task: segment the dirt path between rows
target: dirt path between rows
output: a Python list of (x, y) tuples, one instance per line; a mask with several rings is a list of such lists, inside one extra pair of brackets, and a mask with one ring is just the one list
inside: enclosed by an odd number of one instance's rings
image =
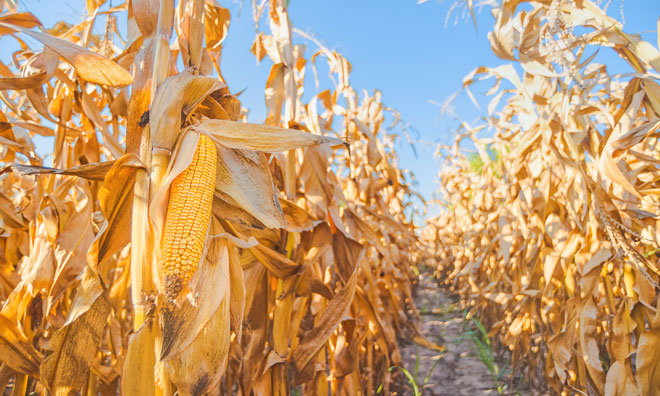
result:
[[(428, 274), (423, 274), (420, 280), (415, 298), (415, 304), (420, 313), (421, 319), (420, 327), (423, 335), (429, 340), (447, 348), (442, 353), (413, 343), (402, 345), (401, 353), (405, 367), (412, 375), (417, 361), (419, 365), (417, 380), (419, 388), (423, 396), (469, 396), (498, 395), (491, 375), (485, 364), (479, 359), (477, 349), (473, 341), (466, 335), (467, 329), (462, 311), (456, 309), (453, 299), (443, 294), (442, 290), (438, 288), (436, 281)], [(426, 385), (422, 386), (425, 378), (437, 360), (439, 360)], [(414, 395), (413, 389), (406, 383), (407, 389), (402, 390), (401, 394)]]

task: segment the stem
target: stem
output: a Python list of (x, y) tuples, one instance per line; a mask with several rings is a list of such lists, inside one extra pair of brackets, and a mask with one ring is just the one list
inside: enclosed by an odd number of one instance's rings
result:
[[(131, 296), (133, 303), (134, 314), (133, 323), (133, 330), (137, 331), (145, 320), (145, 308), (144, 300), (145, 284), (143, 275), (144, 271), (147, 266), (146, 253), (147, 238), (145, 232), (148, 231), (148, 221), (147, 217), (149, 184), (149, 175), (147, 171), (141, 169), (137, 171), (134, 190), (131, 235), (131, 261), (130, 265), (131, 275)], [(147, 164), (146, 159), (142, 154), (142, 149), (140, 157)], [(149, 133), (145, 128), (145, 136)]]
[(28, 382), (28, 375), (22, 374), (17, 373), (15, 378), (14, 387), (12, 392), (12, 396), (23, 396), (26, 394)]
[[(149, 239), (150, 233), (148, 217), (148, 212), (150, 185), (150, 169), (137, 171), (134, 193), (131, 234), (132, 249), (131, 258), (131, 278), (132, 286), (131, 291), (134, 308), (133, 329), (138, 330), (145, 318), (145, 311), (144, 296), (153, 291), (153, 287), (151, 261), (148, 256)], [(161, 0), (159, 8), (158, 26), (156, 32), (156, 45), (154, 56), (150, 95), (150, 103), (151, 103), (158, 87), (167, 76), (170, 68), (169, 38), (171, 34), (174, 14), (174, 0)], [(152, 161), (152, 142), (150, 130), (148, 126), (144, 128), (139, 151), (140, 158), (144, 164), (150, 165)]]
[[(293, 71), (294, 65), (293, 48), (291, 36), (291, 26), (286, 6), (282, 4), (277, 4), (276, 9), (279, 19), (279, 27), (277, 40), (282, 52), (285, 68), (284, 82), (285, 94), (285, 104), (284, 121), (285, 127), (288, 127), (290, 121), (295, 121), (296, 117), (296, 108), (297, 100), (295, 79)], [(297, 180), (296, 169), (297, 162), (295, 149), (286, 153), (285, 182), (285, 192), (288, 199), (295, 199), (296, 193), (296, 184)]]

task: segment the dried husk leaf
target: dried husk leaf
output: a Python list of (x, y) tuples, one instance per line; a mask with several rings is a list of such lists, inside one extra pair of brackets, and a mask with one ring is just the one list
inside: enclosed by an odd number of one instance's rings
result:
[(178, 390), (181, 395), (191, 396), (204, 395), (214, 388), (221, 379), (226, 367), (229, 349), (230, 329), (230, 291), (228, 287), (224, 289), (225, 293), (217, 310), (211, 317), (204, 328), (200, 331), (188, 348), (166, 363), (166, 368)]
[(240, 207), (269, 228), (285, 228), (287, 224), (274, 188), (267, 161), (263, 154), (245, 150), (235, 150), (217, 147), (216, 194), (221, 196), (228, 203)]
[[(163, 361), (168, 361), (181, 355), (201, 333), (209, 321), (219, 309), (230, 289), (229, 256), (227, 241), (220, 237), (210, 239), (206, 252), (206, 257), (200, 265), (190, 282), (190, 296), (185, 295), (185, 289), (181, 296), (173, 303), (163, 305), (159, 313), (163, 339), (159, 358)], [(212, 227), (211, 232), (216, 232), (218, 229), (217, 225)]]
[(187, 115), (191, 114), (199, 103), (210, 93), (227, 86), (215, 78), (193, 74), (191, 69), (168, 78), (160, 85), (153, 101), (149, 114), (149, 121), (153, 138), (153, 147), (166, 150), (172, 150), (179, 135), (179, 127), (182, 123), (182, 114)]
[(322, 144), (340, 145), (344, 144), (341, 140), (331, 137), (317, 135), (293, 129), (287, 129), (256, 124), (242, 123), (227, 120), (207, 119), (192, 127), (206, 134), (219, 144), (229, 148), (252, 150), (268, 153), (283, 152), (297, 148), (305, 147)]

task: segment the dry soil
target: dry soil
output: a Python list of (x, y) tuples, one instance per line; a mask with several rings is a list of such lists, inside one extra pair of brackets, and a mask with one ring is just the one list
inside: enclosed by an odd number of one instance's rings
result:
[[(499, 395), (492, 376), (484, 363), (479, 359), (476, 346), (467, 334), (466, 324), (463, 311), (456, 309), (455, 300), (444, 294), (430, 274), (420, 275), (420, 280), (416, 291), (415, 304), (420, 313), (421, 319), (420, 325), (422, 334), (429, 340), (445, 347), (445, 351), (441, 353), (412, 343), (404, 343), (401, 351), (405, 368), (413, 374), (417, 360), (419, 365), (417, 380), (423, 396), (468, 396)], [(414, 395), (413, 390), (408, 384), (404, 384), (400, 393)], [(427, 383), (423, 385), (424, 380), (436, 361), (439, 360), (433, 370)]]

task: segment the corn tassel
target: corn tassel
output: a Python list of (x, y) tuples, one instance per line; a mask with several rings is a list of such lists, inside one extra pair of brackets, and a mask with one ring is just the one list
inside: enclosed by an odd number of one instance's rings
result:
[(200, 135), (199, 142), (191, 163), (182, 173), (175, 178), (171, 185), (162, 246), (162, 267), (165, 285), (165, 294), (170, 299), (175, 299), (195, 272), (202, 257), (212, 212), (212, 202), (215, 188), (216, 166), (216, 149), (212, 140), (204, 135)]

